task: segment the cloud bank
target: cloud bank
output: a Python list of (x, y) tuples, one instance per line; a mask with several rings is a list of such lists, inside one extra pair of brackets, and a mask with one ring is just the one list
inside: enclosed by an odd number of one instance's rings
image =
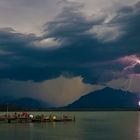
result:
[(72, 5), (64, 7), (62, 12), (52, 21), (44, 25), (44, 35), (39, 37), (33, 34), (25, 34), (19, 33), (10, 28), (2, 28), (0, 31), (0, 42), (1, 62), (0, 77), (3, 78), (19, 80), (34, 80), (34, 81), (50, 79), (67, 73), (72, 76), (82, 76), (86, 82), (96, 83), (100, 81), (100, 78), (107, 74), (110, 75), (110, 72), (119, 72), (123, 69), (123, 65), (116, 62), (118, 65), (116, 66), (115, 62), (118, 58), (128, 56), (133, 54), (138, 55), (139, 49), (139, 28), (138, 28), (140, 20), (140, 8), (139, 3), (132, 6), (126, 6), (122, 8), (117, 11), (117, 15), (107, 22), (105, 22), (107, 17), (102, 15), (97, 18), (88, 19), (81, 11), (82, 5)]
[[(139, 38), (140, 34), (140, 1), (133, 5), (124, 6), (116, 10), (114, 14), (111, 16), (107, 13), (94, 14), (89, 16), (83, 12), (84, 4), (76, 2), (72, 2), (67, 4), (66, 4), (62, 11), (57, 15), (55, 19), (51, 21), (46, 23), (43, 27), (43, 35), (39, 36), (32, 34), (28, 34), (20, 33), (11, 28), (0, 28), (0, 79), (6, 79), (18, 81), (27, 81), (42, 82), (48, 80), (57, 78), (61, 76), (68, 78), (78, 77), (82, 77), (82, 82), (90, 84), (104, 84), (113, 80), (118, 79), (122, 77), (127, 78), (133, 74), (139, 74), (139, 64), (140, 46), (139, 48), (140, 40)], [(129, 72), (125, 70), (134, 63), (135, 63)], [(133, 62), (131, 61), (133, 56)], [(124, 64), (124, 60), (127, 61)]]

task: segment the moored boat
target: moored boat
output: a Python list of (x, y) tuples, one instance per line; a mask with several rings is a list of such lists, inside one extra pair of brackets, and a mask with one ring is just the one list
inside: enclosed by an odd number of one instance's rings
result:
[(51, 114), (47, 116), (43, 114), (39, 115), (33, 115), (26, 112), (24, 112), (20, 113), (16, 114), (18, 113), (11, 114), (13, 113), (9, 114), (1, 115), (0, 118), (0, 122), (16, 123), (35, 123), (39, 122), (37, 123), (50, 122), (64, 122), (75, 121), (75, 116), (72, 116), (74, 117), (68, 115), (58, 116)]

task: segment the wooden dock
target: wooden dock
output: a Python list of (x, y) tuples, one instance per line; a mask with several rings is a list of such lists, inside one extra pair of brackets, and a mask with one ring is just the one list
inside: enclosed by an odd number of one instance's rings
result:
[(53, 122), (67, 122), (76, 121), (75, 116), (72, 116), (74, 117), (68, 115), (58, 116), (53, 114), (47, 115), (42, 114), (40, 115), (33, 115), (26, 112), (22, 112), (24, 113), (19, 113), (9, 114), (1, 115), (0, 118), (0, 122), (15, 123), (38, 123)]

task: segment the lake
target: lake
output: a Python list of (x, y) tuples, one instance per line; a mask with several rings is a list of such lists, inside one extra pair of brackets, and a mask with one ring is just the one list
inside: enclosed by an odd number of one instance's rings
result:
[[(6, 123), (0, 123), (0, 140), (140, 140), (140, 112), (122, 111), (112, 111), (106, 112), (98, 111), (96, 112), (53, 112), (53, 114), (60, 115), (58, 116), (65, 114), (75, 115), (76, 117), (76, 122), (53, 122), (47, 123), (17, 123), (19, 124), (13, 123), (10, 124)], [(51, 113), (45, 112), (38, 112), (38, 114), (49, 114)]]

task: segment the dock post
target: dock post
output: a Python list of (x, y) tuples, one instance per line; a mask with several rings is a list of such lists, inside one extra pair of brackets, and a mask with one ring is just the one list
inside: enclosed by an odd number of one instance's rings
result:
[(8, 119), (8, 123), (11, 123), (11, 119)]
[(75, 114), (73, 119), (74, 123), (76, 121), (75, 116)]

